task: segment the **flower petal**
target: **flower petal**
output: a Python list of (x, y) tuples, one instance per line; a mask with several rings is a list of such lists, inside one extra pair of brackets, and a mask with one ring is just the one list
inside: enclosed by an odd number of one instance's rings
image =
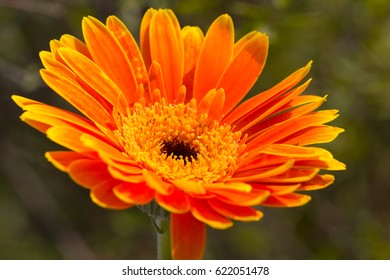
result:
[(142, 56), (147, 70), (150, 66), (152, 62), (150, 50), (150, 35), (149, 37), (150, 29), (150, 23), (153, 16), (153, 15), (158, 12), (153, 8), (149, 8), (144, 15), (141, 22), (140, 31), (140, 44)]
[(243, 182), (231, 182), (227, 183), (219, 183), (207, 184), (205, 185), (205, 189), (208, 191), (216, 191), (223, 190), (227, 191), (231, 190), (241, 192), (249, 193), (251, 190), (252, 189), (251, 185)]
[(195, 71), (195, 67), (198, 60), (199, 54), (203, 43), (204, 37), (202, 30), (198, 27), (189, 26), (185, 26), (182, 30), (182, 34), (184, 45), (184, 64), (183, 83), (186, 87), (187, 91), (186, 100), (185, 100), (187, 104), (192, 98), (193, 94), (193, 87)]
[(189, 211), (191, 207), (189, 201), (188, 195), (183, 192), (183, 191), (176, 189), (174, 189), (172, 193), (168, 195), (164, 195), (157, 193), (155, 195), (156, 202), (161, 206), (168, 211), (172, 213), (181, 214), (185, 213)]
[(140, 175), (132, 173), (128, 173), (118, 169), (115, 167), (111, 165), (109, 165), (108, 168), (108, 170), (112, 177), (123, 182), (125, 182), (135, 184), (144, 183), (145, 181), (145, 177), (142, 175)]
[(198, 182), (186, 180), (184, 179), (177, 179), (170, 182), (174, 185), (174, 186), (188, 194), (201, 195), (206, 193), (206, 192), (202, 184)]
[(146, 204), (150, 202), (154, 197), (154, 190), (153, 190), (148, 187), (147, 187), (145, 183), (139, 183), (135, 184), (129, 183), (123, 183), (114, 187), (113, 191), (116, 196), (121, 200), (126, 203), (140, 205)]
[(126, 55), (131, 65), (135, 75), (138, 85), (141, 84), (146, 88), (148, 88), (148, 81), (147, 70), (141, 53), (135, 40), (127, 28), (120, 19), (114, 16), (108, 16), (106, 23), (107, 27), (116, 38), (120, 44)]
[(151, 60), (157, 62), (161, 67), (162, 75), (164, 79), (165, 86), (167, 97), (167, 101), (172, 104), (177, 95), (182, 84), (184, 65), (184, 48), (179, 25), (175, 16), (171, 13), (165, 10), (159, 10), (151, 18), (149, 30)]
[(257, 182), (263, 179), (264, 179), (285, 173), (287, 171), (291, 168), (293, 167), (295, 161), (293, 160), (287, 160), (286, 162), (278, 166), (275, 166), (271, 168), (255, 169), (248, 172), (236, 173), (233, 177), (229, 179), (229, 182), (235, 182), (239, 181), (250, 182)]
[[(151, 93), (153, 93), (157, 90), (159, 90), (160, 94), (160, 96), (166, 99), (167, 99), (167, 97), (165, 83), (160, 65), (160, 64), (155, 61), (154, 60), (149, 70), (148, 76), (149, 76), (150, 89)], [(152, 100), (157, 101), (153, 97)]]
[(208, 202), (202, 199), (191, 199), (191, 212), (194, 217), (200, 221), (205, 223), (210, 226), (216, 229), (226, 229), (232, 226), (233, 224), (231, 220), (223, 216), (214, 210), (208, 203)]
[(226, 96), (226, 101), (223, 110), (223, 114), (227, 113), (242, 100), (257, 80), (264, 67), (268, 51), (268, 38), (265, 34), (257, 33), (236, 53), (228, 67), (219, 80), (216, 86), (217, 89), (222, 88), (225, 90)]
[(217, 199), (210, 199), (208, 201), (211, 207), (220, 214), (228, 218), (241, 221), (259, 221), (263, 216), (262, 212), (256, 210), (250, 207), (233, 205), (225, 203)]
[(304, 146), (313, 144), (326, 143), (333, 141), (340, 133), (344, 132), (344, 129), (336, 127), (323, 125), (317, 126), (312, 126), (298, 131), (294, 133), (282, 140), (282, 142), (288, 144)]
[(215, 88), (221, 76), (229, 64), (233, 55), (234, 33), (233, 23), (229, 15), (224, 14), (215, 20), (210, 27), (204, 39), (202, 47), (200, 51), (197, 65), (195, 71), (194, 79), (193, 96), (198, 102), (202, 99), (204, 95), (212, 89)]
[(70, 165), (72, 163), (78, 160), (87, 159), (89, 158), (84, 154), (81, 154), (76, 152), (70, 151), (54, 151), (52, 152), (46, 152), (45, 155), (48, 161), (52, 163), (55, 167), (64, 172), (67, 172)]
[(69, 165), (68, 172), (71, 178), (78, 184), (86, 188), (91, 188), (96, 185), (104, 181), (106, 181), (112, 178), (107, 169), (107, 165), (100, 160), (86, 159), (81, 159), (73, 162)]
[(120, 184), (120, 182), (116, 180), (109, 180), (100, 183), (92, 188), (90, 194), (92, 201), (101, 207), (105, 208), (114, 209), (126, 209), (132, 207), (133, 205), (122, 201), (115, 196), (113, 192), (113, 188), (119, 184)]
[(74, 151), (80, 153), (89, 152), (93, 151), (89, 148), (84, 146), (80, 139), (83, 134), (82, 132), (76, 129), (69, 127), (52, 127), (48, 129), (46, 133), (48, 138), (52, 140), (54, 142), (66, 148)]
[(107, 29), (105, 25), (93, 17), (90, 16), (83, 19), (82, 26), (83, 34), (87, 45), (93, 59), (96, 63), (118, 87), (126, 98), (129, 105), (135, 102), (135, 94), (137, 87), (137, 82), (131, 65), (124, 51), (117, 40), (111, 32)]
[(269, 128), (265, 131), (261, 131), (255, 135), (253, 139), (247, 142), (246, 150), (253, 152), (257, 150), (261, 150), (265, 146), (279, 141), (303, 129), (313, 126), (317, 126), (332, 121), (338, 117), (337, 110), (323, 110), (315, 112), (290, 120), (275, 125)]
[(220, 190), (216, 191), (216, 190), (212, 192), (212, 193), (216, 194), (216, 198), (228, 204), (236, 205), (241, 206), (252, 206), (260, 204), (263, 201), (268, 197), (270, 192), (266, 190), (256, 190), (249, 193), (245, 193), (237, 191), (229, 190), (230, 191), (224, 190)]
[(59, 48), (58, 53), (61, 57), (67, 64), (75, 73), (79, 77), (86, 83), (114, 106), (118, 107), (119, 110), (122, 114), (126, 114), (126, 109), (128, 106), (125, 97), (121, 91), (111, 79), (92, 61), (88, 58), (74, 50), (66, 48)]
[[(272, 100), (263, 106), (256, 109), (251, 112), (246, 116), (238, 122), (236, 123), (237, 129), (239, 129), (243, 132), (248, 130), (268, 117), (272, 117), (272, 115), (277, 115), (281, 113), (285, 105), (305, 91), (311, 81), (310, 79), (300, 86), (284, 94), (276, 99)], [(256, 129), (257, 133), (260, 129)]]
[(115, 147), (106, 143), (90, 134), (83, 134), (81, 138), (81, 140), (85, 147), (87, 147), (97, 152), (101, 158), (110, 163), (113, 161), (120, 162), (122, 163), (132, 165), (130, 164), (135, 164), (135, 162), (129, 159), (122, 154), (122, 152)]
[(267, 184), (251, 183), (252, 186), (255, 191), (260, 190), (265, 190), (270, 192), (270, 195), (283, 195), (291, 193), (299, 189), (302, 184), (298, 183), (299, 184), (287, 184), (273, 185)]
[(329, 174), (320, 175), (318, 174), (315, 176), (310, 180), (306, 182), (303, 182), (299, 188), (299, 190), (306, 191), (316, 190), (325, 188), (334, 182), (334, 176)]
[(157, 192), (164, 195), (167, 195), (173, 192), (174, 188), (170, 183), (165, 182), (157, 175), (155, 173), (145, 169), (142, 170), (142, 175), (143, 175), (148, 186), (153, 189)]
[(204, 113), (208, 114), (209, 120), (215, 120), (220, 121), (221, 117), (222, 119), (223, 108), (225, 101), (225, 96), (224, 89), (219, 89), (217, 92), (214, 88), (205, 95), (199, 103), (198, 107), (198, 111)]
[(306, 76), (309, 71), (311, 67), (312, 62), (309, 62), (306, 66), (299, 69), (279, 83), (270, 89), (254, 96), (241, 104), (236, 108), (224, 117), (223, 121), (229, 124), (235, 123), (239, 120), (244, 117), (255, 109), (260, 107), (268, 101), (284, 93), (296, 85)]
[(63, 45), (78, 52), (82, 54), (86, 57), (90, 59), (92, 59), (87, 46), (81, 41), (73, 36), (72, 36), (68, 34), (61, 36), (60, 41)]
[(92, 121), (106, 127), (114, 128), (115, 125), (111, 116), (101, 104), (83, 89), (80, 85), (76, 84), (65, 76), (43, 69), (45, 70), (41, 70), (41, 75), (44, 81), (56, 92)]
[(206, 229), (205, 224), (198, 220), (194, 218), (191, 213), (181, 214), (176, 214), (172, 213), (170, 218), (171, 238), (171, 250), (173, 259), (179, 260), (200, 259), (203, 257), (204, 250), (206, 242)]
[(294, 207), (301, 206), (307, 203), (311, 200), (311, 197), (306, 195), (299, 194), (293, 193), (289, 193), (291, 194), (273, 196), (269, 196), (266, 200), (261, 203), (261, 205), (265, 206), (274, 207)]
[(318, 168), (306, 169), (296, 169), (292, 168), (285, 172), (280, 175), (268, 178), (259, 179), (258, 182), (275, 183), (281, 184), (282, 183), (299, 183), (311, 180), (317, 174), (319, 170)]

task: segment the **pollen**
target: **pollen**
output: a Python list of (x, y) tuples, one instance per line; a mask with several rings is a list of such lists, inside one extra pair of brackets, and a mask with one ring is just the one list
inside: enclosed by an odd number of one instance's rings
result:
[(204, 183), (221, 182), (232, 176), (236, 168), (236, 161), (245, 147), (241, 138), (241, 132), (233, 132), (230, 125), (225, 125), (209, 119), (207, 113), (202, 113), (197, 110), (195, 99), (186, 104), (168, 104), (164, 101), (148, 106), (144, 106), (138, 103), (129, 111), (127, 116), (121, 116), (117, 121), (119, 129), (115, 132), (124, 149), (124, 154), (129, 158), (137, 162), (141, 167), (153, 171), (166, 181), (182, 179)]

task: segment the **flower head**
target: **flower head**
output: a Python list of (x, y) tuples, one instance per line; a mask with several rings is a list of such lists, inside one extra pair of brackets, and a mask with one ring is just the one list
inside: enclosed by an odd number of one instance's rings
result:
[(309, 196), (299, 192), (324, 188), (335, 180), (330, 174), (320, 174), (320, 170), (342, 170), (345, 165), (334, 159), (329, 151), (310, 145), (332, 141), (343, 129), (325, 125), (337, 117), (337, 110), (314, 111), (325, 101), (325, 97), (301, 95), (309, 85), (310, 80), (298, 85), (308, 73), (311, 63), (298, 70), (270, 89), (240, 103), (262, 72), (268, 52), (268, 36), (254, 31), (235, 42), (233, 24), (229, 15), (222, 15), (213, 22), (205, 36), (198, 27), (181, 27), (172, 11), (148, 9), (141, 23), (140, 48), (128, 30), (118, 18), (110, 15), (105, 24), (92, 17), (84, 18), (82, 24), (84, 43), (68, 34), (50, 42), (50, 52), (44, 50), (40, 55), (44, 67), (41, 71), (41, 76), (48, 86), (76, 108), (81, 114), (76, 114), (19, 96), (13, 96), (14, 101), (25, 110), (21, 117), (23, 121), (46, 134), (52, 140), (69, 150), (47, 152), (46, 157), (57, 168), (68, 173), (75, 182), (90, 190), (91, 200), (102, 207), (120, 209), (147, 204), (153, 201), (171, 213), (172, 254), (175, 259), (202, 258), (205, 242), (205, 225), (218, 229), (230, 228), (234, 221), (257, 221), (264, 215), (255, 207), (259, 205), (281, 207), (301, 206), (310, 200)]

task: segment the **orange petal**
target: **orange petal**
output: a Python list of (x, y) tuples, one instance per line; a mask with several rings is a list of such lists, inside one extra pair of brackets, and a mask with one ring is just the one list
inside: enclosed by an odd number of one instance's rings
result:
[(85, 159), (81, 159), (75, 161), (71, 163), (68, 169), (68, 172), (71, 178), (78, 184), (82, 186), (87, 188), (91, 188), (96, 185), (104, 181), (106, 181), (112, 178), (107, 169), (107, 164), (106, 164), (100, 160)]
[(231, 17), (225, 14), (215, 20), (210, 27), (204, 39), (202, 48), (199, 54), (198, 62), (195, 71), (194, 79), (193, 96), (198, 102), (202, 99), (204, 95), (212, 89), (215, 88), (218, 82), (231, 60), (233, 51), (234, 37), (234, 29)]
[(233, 224), (231, 220), (223, 216), (214, 210), (208, 203), (208, 202), (202, 199), (191, 199), (191, 212), (194, 217), (200, 221), (205, 223), (210, 226), (216, 229), (226, 229), (232, 226)]
[(147, 69), (149, 68), (152, 62), (150, 50), (150, 35), (149, 37), (150, 29), (150, 23), (153, 16), (153, 15), (158, 12), (153, 8), (149, 8), (144, 15), (141, 22), (140, 31), (140, 43), (142, 56), (144, 60), (146, 68)]
[(142, 175), (143, 175), (148, 186), (153, 189), (157, 192), (164, 195), (168, 195), (173, 192), (174, 188), (170, 183), (165, 182), (157, 175), (154, 172), (143, 169), (142, 171)]
[(111, 79), (92, 61), (88, 58), (74, 50), (66, 48), (59, 48), (58, 53), (61, 57), (67, 64), (76, 74), (79, 77), (86, 83), (114, 106), (118, 107), (119, 111), (123, 114), (126, 114), (126, 109), (128, 106), (125, 97), (121, 91)]
[(46, 152), (45, 155), (48, 161), (52, 163), (55, 167), (64, 172), (67, 172), (70, 164), (78, 160), (84, 159), (88, 159), (88, 157), (84, 154), (77, 153), (72, 151), (56, 151), (52, 152)]
[(209, 112), (212, 101), (214, 98), (217, 92), (216, 89), (212, 89), (204, 95), (202, 99), (198, 102), (198, 111), (202, 113), (206, 113), (207, 114)]
[(150, 189), (151, 188), (147, 187), (145, 183), (131, 184), (133, 183), (122, 183), (122, 184), (115, 186), (113, 190), (114, 194), (121, 200), (126, 203), (141, 205), (149, 203), (154, 197), (154, 190)]
[(158, 10), (151, 19), (149, 31), (150, 43), (150, 52), (152, 61), (156, 61), (161, 67), (162, 75), (164, 79), (167, 97), (167, 101), (172, 104), (177, 95), (182, 84), (184, 63), (184, 48), (179, 25), (175, 16), (165, 10)]
[(266, 200), (261, 203), (261, 205), (265, 206), (276, 207), (294, 207), (301, 206), (307, 203), (311, 200), (311, 197), (306, 195), (299, 194), (293, 193), (289, 193), (291, 194), (273, 196), (269, 196)]
[(251, 185), (246, 183), (240, 182), (233, 182), (229, 183), (220, 183), (208, 184), (204, 186), (207, 191), (216, 191), (223, 190), (227, 191), (231, 190), (239, 192), (242, 192), (249, 193), (252, 189)]
[(177, 179), (179, 180), (174, 180), (170, 182), (174, 185), (174, 186), (188, 194), (201, 195), (206, 193), (205, 189), (202, 184), (194, 181), (191, 181), (183, 179)]
[(93, 136), (116, 147), (118, 147), (116, 143), (117, 139), (113, 133), (107, 133), (105, 136), (102, 132), (107, 132), (107, 130), (101, 127), (97, 128), (93, 123), (86, 119), (80, 116), (62, 109), (54, 107), (44, 104), (31, 104), (23, 107), (26, 112), (22, 114), (21, 119), (39, 130), (44, 133), (51, 127), (56, 126), (67, 127), (71, 127)]
[[(160, 65), (160, 64), (155, 61), (153, 61), (148, 74), (149, 76), (150, 90), (152, 94), (157, 90), (159, 90), (160, 94), (160, 96), (166, 99), (167, 101), (167, 97), (165, 83)], [(153, 97), (152, 100), (154, 99)]]
[(334, 182), (334, 176), (329, 174), (321, 175), (318, 174), (310, 180), (306, 182), (303, 182), (299, 188), (299, 190), (307, 191), (316, 190), (324, 188), (328, 186)]
[(185, 213), (189, 211), (191, 206), (189, 202), (188, 195), (183, 192), (183, 191), (177, 189), (173, 189), (175, 190), (170, 194), (168, 195), (164, 195), (157, 193), (156, 192), (155, 198), (158, 204), (168, 211), (172, 213), (181, 214)]
[(242, 118), (251, 112), (256, 108), (260, 107), (268, 101), (284, 93), (296, 85), (306, 76), (310, 69), (312, 62), (309, 62), (306, 66), (301, 68), (270, 89), (255, 96), (245, 101), (232, 111), (228, 115), (224, 117), (223, 121), (229, 124), (235, 123)]
[[(56, 54), (57, 50), (62, 47), (66, 47), (66, 45), (58, 40), (55, 39), (50, 41), (50, 51), (52, 52), (48, 52), (44, 51), (46, 53), (53, 59), (57, 59)], [(60, 57), (57, 61), (62, 63), (63, 62)]]
[(181, 214), (176, 214), (172, 213), (170, 218), (171, 238), (171, 246), (172, 258), (177, 260), (198, 259), (202, 259), (204, 252), (206, 241), (206, 229), (205, 224), (198, 220), (194, 218), (191, 213)]
[(186, 88), (183, 84), (183, 87), (182, 85), (177, 96), (174, 103), (176, 104), (185, 103), (186, 97), (187, 95)]
[(283, 122), (292, 121), (299, 118), (312, 113), (316, 109), (325, 101), (325, 97), (320, 97), (312, 98), (312, 95), (308, 98), (301, 98), (306, 96), (297, 96), (292, 100), (285, 105), (278, 109), (278, 113), (275, 114), (267, 119), (256, 124), (251, 127), (246, 131), (250, 136), (248, 137), (248, 141), (257, 136), (260, 131), (265, 130), (273, 126)]
[(107, 17), (106, 23), (108, 28), (116, 38), (122, 47), (131, 65), (135, 75), (138, 84), (143, 84), (145, 88), (148, 88), (148, 79), (147, 70), (143, 58), (136, 42), (131, 34), (127, 28), (120, 19), (114, 16)]
[(90, 193), (90, 194), (92, 201), (101, 207), (105, 208), (114, 209), (125, 209), (133, 206), (132, 204), (126, 203), (122, 201), (114, 195), (113, 190), (113, 188), (119, 184), (121, 183), (116, 180), (109, 180), (104, 182), (103, 182), (93, 187), (93, 188)]
[(61, 35), (60, 42), (65, 46), (78, 52), (82, 54), (90, 59), (92, 59), (88, 49), (86, 45), (78, 39), (70, 35), (66, 34), (62, 36)]
[(68, 149), (81, 153), (85, 152), (89, 152), (92, 150), (87, 147), (84, 146), (80, 139), (83, 133), (78, 130), (75, 129), (70, 127), (52, 127), (48, 129), (46, 133), (48, 138), (52, 140), (54, 142)]
[(250, 32), (241, 38), (234, 44), (233, 53), (233, 57), (235, 57), (242, 49), (245, 45), (255, 37), (259, 35), (259, 32), (257, 31), (252, 31)]
[[(300, 86), (288, 92), (276, 99), (272, 100), (268, 103), (263, 106), (259, 107), (254, 110), (244, 118), (237, 123), (236, 122), (237, 129), (240, 129), (242, 131), (249, 131), (251, 127), (255, 126), (255, 125), (268, 117), (272, 116), (274, 114), (278, 115), (282, 112), (283, 106), (287, 104), (292, 100), (305, 91), (312, 79), (310, 79)], [(258, 129), (255, 130), (258, 131)]]
[(289, 136), (281, 141), (287, 144), (298, 145), (302, 146), (321, 143), (327, 143), (333, 141), (340, 133), (344, 132), (344, 129), (336, 127), (330, 126), (321, 125), (317, 126), (314, 126), (303, 129)]
[(347, 166), (343, 163), (333, 158), (321, 158), (323, 159), (318, 159), (298, 160), (296, 161), (294, 167), (299, 168), (318, 168), (328, 170), (345, 170)]
[(248, 172), (243, 172), (234, 174), (234, 177), (230, 178), (229, 181), (230, 182), (244, 181), (245, 182), (257, 182), (267, 178), (279, 175), (284, 173), (293, 167), (295, 161), (293, 160), (287, 160), (286, 162), (278, 166), (277, 166), (270, 168), (257, 169), (251, 170)]
[(318, 158), (329, 159), (333, 157), (330, 152), (322, 148), (314, 147), (303, 147), (294, 145), (280, 144), (272, 144), (262, 149), (262, 153), (267, 154), (292, 158), (297, 159), (314, 158)]
[(216, 191), (213, 191), (214, 195), (215, 193), (217, 198), (222, 201), (229, 204), (241, 206), (252, 206), (260, 204), (263, 201), (269, 196), (269, 191), (265, 190), (259, 190), (253, 191), (249, 193), (245, 193), (237, 191), (232, 190), (226, 191), (228, 190), (220, 190)]
[(318, 172), (319, 170), (318, 168), (306, 169), (295, 169), (293, 168), (280, 175), (268, 178), (265, 178), (258, 181), (258, 182), (275, 183), (279, 183), (277, 184), (284, 183), (299, 183), (311, 180)]
[(240, 206), (228, 204), (221, 201), (217, 199), (210, 199), (208, 201), (211, 207), (220, 214), (228, 218), (241, 221), (258, 221), (264, 216), (261, 212), (254, 209), (250, 207)]
[[(57, 75), (62, 77), (66, 80), (80, 87), (101, 105), (104, 109), (106, 111), (110, 114), (112, 111), (112, 106), (107, 100), (103, 98), (92, 88), (79, 77), (70, 69), (62, 58), (56, 50), (55, 59), (51, 53), (44, 51), (40, 51), (39, 55), (41, 59), (42, 63), (47, 70)], [(64, 99), (64, 93), (58, 92)], [(65, 98), (68, 102), (69, 101)]]
[(101, 158), (110, 163), (113, 161), (121, 162), (129, 165), (134, 164), (134, 162), (124, 156), (120, 150), (119, 150), (115, 147), (89, 134), (86, 134), (82, 135), (81, 140), (84, 146), (88, 148), (97, 152)]
[(337, 110), (322, 110), (305, 115), (273, 126), (269, 128), (265, 131), (261, 131), (261, 133), (257, 133), (252, 140), (248, 141), (247, 146), (246, 145), (247, 151), (253, 152), (257, 150), (261, 150), (265, 146), (279, 141), (303, 129), (308, 128), (312, 126), (317, 126), (331, 121), (337, 118)]
[(187, 91), (186, 102), (187, 103), (192, 99), (193, 93), (193, 86), (195, 71), (195, 67), (198, 60), (199, 54), (203, 43), (204, 37), (202, 30), (198, 27), (189, 26), (185, 26), (182, 30), (182, 34), (184, 45), (184, 66), (183, 83), (186, 87)]
[(264, 67), (268, 51), (268, 37), (264, 34), (258, 33), (250, 39), (245, 45), (240, 48), (218, 82), (216, 88), (224, 88), (226, 95), (226, 101), (223, 110), (224, 115), (231, 110), (249, 91), (257, 80)]
[(270, 195), (283, 195), (291, 193), (295, 191), (299, 188), (300, 188), (301, 184), (294, 184), (274, 185), (266, 184), (252, 183), (251, 185), (255, 191), (260, 190), (265, 190), (270, 192)]
[(130, 183), (135, 184), (144, 183), (145, 181), (145, 179), (143, 175), (134, 174), (132, 173), (128, 173), (118, 169), (115, 167), (111, 165), (109, 165), (108, 168), (108, 170), (112, 177), (116, 179), (121, 181)]
[(219, 121), (222, 117), (222, 110), (224, 105), (225, 99), (225, 94), (223, 89), (219, 89), (217, 92), (214, 88), (205, 95), (199, 103), (198, 107), (198, 111), (209, 115), (209, 120), (215, 120)]
[(83, 18), (82, 25), (83, 34), (87, 45), (92, 57), (95, 62), (111, 79), (119, 88), (126, 98), (128, 103), (131, 104), (135, 102), (135, 94), (137, 87), (137, 82), (131, 65), (124, 51), (115, 37), (106, 27), (103, 23), (92, 17)]
[(24, 106), (33, 105), (43, 105), (44, 103), (39, 102), (35, 100), (34, 100), (24, 97), (16, 95), (12, 95), (11, 97), (14, 102), (21, 108), (23, 109), (26, 107)]
[[(55, 107), (41, 103), (31, 104), (21, 107), (32, 114), (29, 118), (33, 118), (37, 121), (43, 121), (39, 117), (48, 117), (48, 122), (46, 123), (53, 127), (55, 122), (62, 123), (62, 125), (76, 126), (82, 130), (93, 134), (97, 136), (103, 137), (102, 133), (96, 127), (93, 123), (86, 119), (80, 116), (68, 111)], [(52, 119), (52, 121), (49, 120)]]
[(102, 105), (82, 88), (82, 87), (70, 80), (65, 76), (60, 75), (56, 73), (45, 70), (41, 70), (41, 75), (44, 81), (56, 92), (62, 97), (76, 108), (91, 120), (103, 126), (108, 127), (114, 128), (115, 125), (111, 116)]

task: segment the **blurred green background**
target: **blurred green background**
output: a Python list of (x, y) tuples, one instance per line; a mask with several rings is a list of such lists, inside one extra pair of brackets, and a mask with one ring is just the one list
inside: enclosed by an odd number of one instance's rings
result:
[(233, 228), (223, 231), (208, 229), (207, 259), (390, 259), (390, 34), (390, 0), (274, 0), (260, 1), (186, 0), (164, 1), (123, 0), (117, 1), (95, 0), (0, 0), (0, 157), (0, 259), (155, 259), (155, 232), (148, 218), (136, 208), (124, 211), (109, 211), (98, 207), (91, 202), (87, 191), (71, 181), (68, 176), (55, 169), (44, 158), (44, 151), (60, 149), (43, 135), (19, 121), (20, 109), (10, 101), (10, 96), (15, 93), (58, 106), (69, 108), (60, 98), (43, 84), (38, 73), (41, 66), (37, 52), (49, 49), (49, 41), (66, 33), (81, 37), (81, 18), (86, 15), (92, 15), (103, 21), (110, 14), (119, 15), (137, 39), (141, 17), (148, 7), (173, 9), (182, 25), (199, 25), (205, 32), (213, 20), (222, 13), (229, 13), (234, 20), (237, 39), (253, 29), (265, 32), (270, 36), (269, 57), (265, 68), (252, 94), (268, 88), (308, 62), (314, 60), (310, 76), (314, 78), (308, 92), (322, 95), (328, 94), (328, 102), (321, 108), (339, 108), (342, 115), (331, 124), (347, 129), (334, 142), (325, 146), (340, 160), (347, 164), (347, 172), (336, 172), (336, 183), (325, 190), (312, 192), (312, 201), (304, 207), (288, 209), (261, 208), (266, 216), (258, 223), (236, 223)]

